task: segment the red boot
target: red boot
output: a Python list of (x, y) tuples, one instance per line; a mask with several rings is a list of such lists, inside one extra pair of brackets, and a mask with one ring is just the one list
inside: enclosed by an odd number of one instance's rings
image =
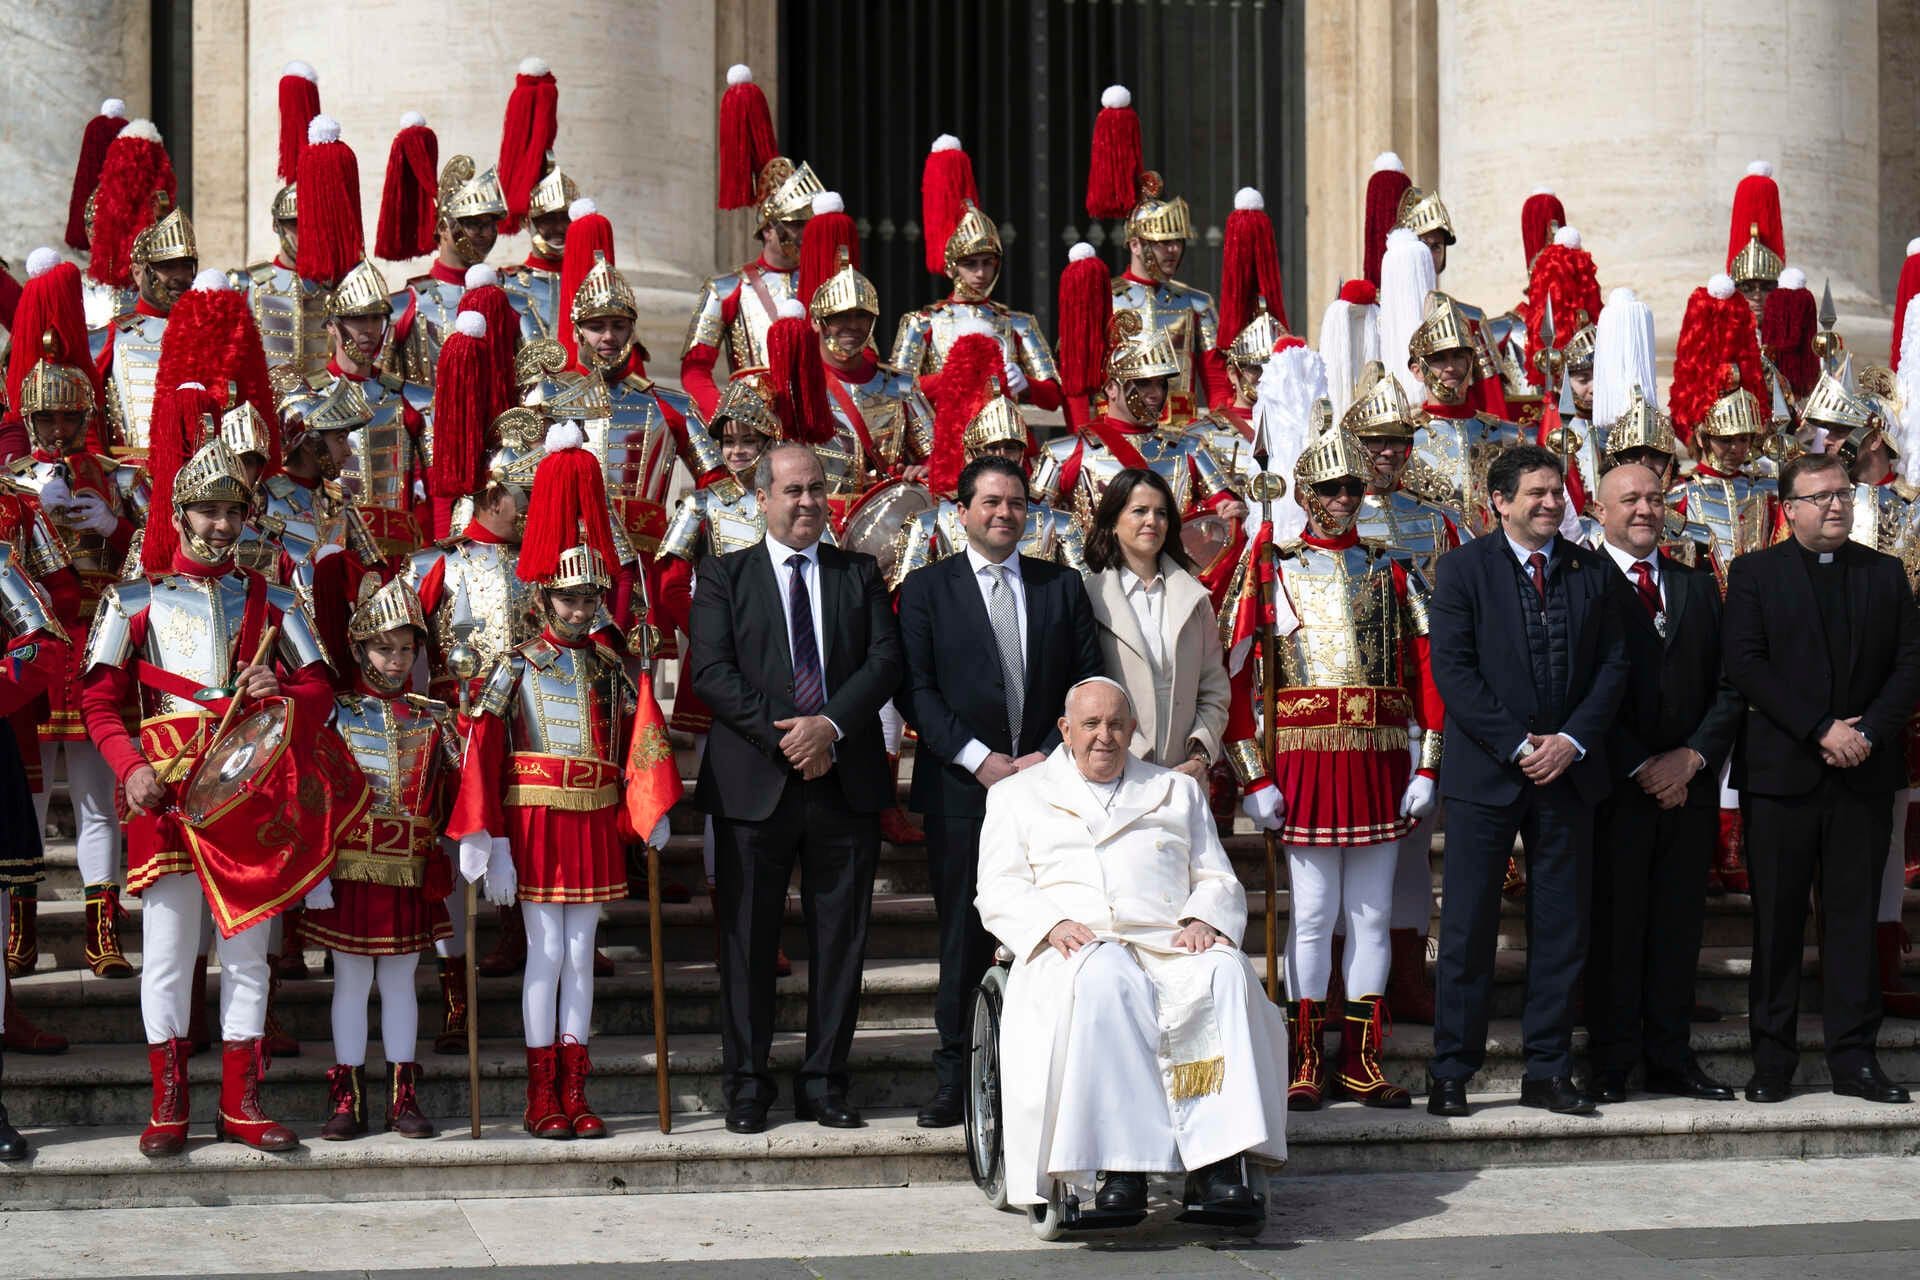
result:
[(412, 1139), (434, 1137), (437, 1130), (420, 1108), (417, 1096), (418, 1065), (411, 1062), (387, 1064), (387, 1089), (388, 1101), (385, 1125), (387, 1131), (398, 1132), (402, 1137)]
[(584, 1085), (591, 1068), (586, 1045), (569, 1036), (564, 1038), (558, 1047), (558, 1096), (560, 1105), (575, 1137), (584, 1138), (598, 1138), (606, 1136), (606, 1126), (600, 1117), (593, 1112), (585, 1096)]
[(1902, 955), (1911, 948), (1911, 941), (1901, 923), (1897, 921), (1878, 922), (1876, 933), (1883, 1011), (1884, 1016), (1905, 1019), (1920, 1019), (1920, 993), (1906, 989), (1902, 973)]
[(443, 1027), (435, 1037), (434, 1048), (437, 1054), (463, 1054), (467, 1051), (468, 1012), (464, 965), (464, 957), (440, 957), (439, 979), (443, 1001)]
[(259, 1100), (259, 1080), (267, 1065), (263, 1039), (224, 1041), (219, 1117), (216, 1121), (216, 1135), (220, 1140), (241, 1143), (264, 1151), (286, 1151), (300, 1146), (299, 1139), (292, 1130), (274, 1121), (264, 1113)]
[(209, 1050), (211, 1043), (207, 1014), (207, 998), (206, 994), (207, 972), (206, 956), (202, 954), (196, 958), (191, 984), (188, 1038), (194, 1056)]
[(329, 1115), (319, 1135), (323, 1140), (334, 1141), (349, 1140), (369, 1132), (365, 1094), (364, 1065), (335, 1064), (327, 1073)]
[[(925, 831), (915, 824), (901, 805), (896, 802), (881, 810), (879, 818), (880, 833), (883, 840), (894, 845), (925, 844)], [(900, 766), (900, 755), (888, 756), (889, 774), (897, 797)]]
[(1296, 1111), (1318, 1110), (1322, 1104), (1326, 1082), (1321, 1043), (1321, 1034), (1326, 1016), (1324, 1003), (1302, 998), (1295, 1003), (1292, 1019), (1293, 1028), (1293, 1076), (1288, 1093), (1288, 1109)]
[(1386, 1036), (1385, 1005), (1380, 997), (1370, 995), (1349, 1001), (1342, 1034), (1342, 1065), (1338, 1083), (1347, 1096), (1368, 1106), (1393, 1109), (1409, 1108), (1411, 1099), (1408, 1090), (1389, 1081), (1380, 1070), (1380, 1057)]
[(524, 968), (527, 951), (527, 939), (523, 920), (519, 906), (515, 905), (498, 908), (500, 933), (493, 951), (478, 961), (478, 975), (488, 977), (503, 977), (517, 974)]
[(288, 1032), (278, 1018), (276, 1010), (280, 978), (269, 974), (269, 992), (264, 1027), (265, 1050), (270, 1057), (298, 1057), (302, 1051), (298, 1040)]
[(1741, 811), (1737, 809), (1720, 809), (1719, 834), (1715, 868), (1721, 887), (1728, 893), (1746, 894), (1750, 892), (1750, 879), (1743, 862), (1743, 817)]
[(139, 1150), (143, 1156), (155, 1157), (179, 1154), (185, 1148), (190, 1114), (187, 1068), (190, 1047), (186, 1038), (177, 1038), (148, 1046), (149, 1067), (152, 1087), (152, 1099), (149, 1122), (139, 1139)]
[(5, 954), (6, 973), (10, 977), (18, 977), (30, 972), (36, 967), (38, 956), (37, 925), (37, 897), (14, 892), (11, 896)]
[(1434, 1020), (1434, 989), (1426, 969), (1426, 943), (1417, 930), (1409, 928), (1390, 929), (1391, 958), (1386, 1001), (1393, 1018), (1410, 1024), (1431, 1025)]
[(0, 1044), (5, 1050), (35, 1055), (51, 1055), (65, 1052), (68, 1047), (67, 1037), (43, 1031), (26, 1019), (16, 1005), (10, 978), (5, 981), (6, 988), (4, 1004), (4, 1034), (0, 1036)]
[(556, 1046), (528, 1047), (526, 1051), (528, 1068), (527, 1107), (523, 1121), (526, 1131), (536, 1137), (552, 1139), (569, 1139), (574, 1136), (573, 1129), (559, 1102), (556, 1091), (558, 1066)]

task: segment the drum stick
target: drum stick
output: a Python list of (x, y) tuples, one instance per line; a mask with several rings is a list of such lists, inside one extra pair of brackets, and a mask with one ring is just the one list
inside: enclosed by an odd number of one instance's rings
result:
[[(158, 780), (169, 785), (183, 780), (188, 769), (185, 749), (156, 769)], [(236, 688), (214, 734), (202, 751), (210, 750), (228, 730), (242, 699), (241, 692)], [(248, 666), (259, 666), (266, 660), (277, 634), (277, 624), (270, 624), (263, 633), (257, 651)]]

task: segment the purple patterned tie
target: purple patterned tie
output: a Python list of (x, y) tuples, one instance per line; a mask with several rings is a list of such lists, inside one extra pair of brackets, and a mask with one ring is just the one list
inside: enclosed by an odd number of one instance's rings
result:
[(807, 557), (796, 553), (786, 561), (791, 573), (789, 595), (793, 656), (793, 701), (797, 714), (807, 716), (819, 714), (824, 706), (824, 685), (805, 574)]

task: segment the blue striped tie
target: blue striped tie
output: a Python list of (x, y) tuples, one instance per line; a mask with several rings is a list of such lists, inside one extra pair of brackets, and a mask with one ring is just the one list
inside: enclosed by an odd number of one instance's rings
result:
[(793, 646), (793, 701), (797, 714), (805, 716), (819, 714), (824, 706), (824, 684), (806, 579), (807, 557), (796, 553), (786, 561), (791, 573), (789, 599)]

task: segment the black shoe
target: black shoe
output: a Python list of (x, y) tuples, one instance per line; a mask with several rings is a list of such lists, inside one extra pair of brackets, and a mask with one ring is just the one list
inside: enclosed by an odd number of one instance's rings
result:
[(1427, 1081), (1429, 1096), (1427, 1107), (1430, 1114), (1453, 1117), (1465, 1117), (1471, 1114), (1467, 1099), (1466, 1081), (1439, 1079), (1429, 1075)]
[(802, 1095), (796, 1098), (794, 1113), (796, 1120), (812, 1120), (825, 1127), (846, 1129), (864, 1127), (865, 1123), (859, 1112), (848, 1103), (843, 1093), (831, 1091), (814, 1100)]
[(961, 1125), (964, 1117), (961, 1091), (958, 1085), (939, 1085), (932, 1100), (917, 1113), (917, 1125), (923, 1128), (943, 1128)]
[(1253, 1193), (1241, 1177), (1239, 1157), (1229, 1157), (1205, 1166), (1188, 1174), (1183, 1194), (1183, 1204), (1214, 1210), (1233, 1211), (1250, 1211), (1254, 1205)]
[(767, 1126), (768, 1103), (760, 1100), (743, 1100), (735, 1103), (727, 1110), (726, 1127), (729, 1132), (743, 1134), (754, 1134), (763, 1132)]
[(1147, 1178), (1144, 1173), (1126, 1172), (1108, 1172), (1096, 1194), (1095, 1207), (1102, 1211), (1127, 1212), (1144, 1212), (1147, 1206), (1148, 1193)]
[(1520, 1101), (1523, 1106), (1545, 1109), (1557, 1114), (1582, 1115), (1592, 1114), (1596, 1106), (1594, 1098), (1576, 1086), (1568, 1076), (1554, 1076), (1541, 1079), (1523, 1080)]
[(1733, 1089), (1709, 1076), (1694, 1062), (1690, 1062), (1679, 1072), (1648, 1067), (1644, 1091), (1652, 1094), (1687, 1097), (1699, 1100), (1732, 1101), (1736, 1098)]
[(1628, 1071), (1608, 1069), (1592, 1072), (1587, 1091), (1597, 1104), (1624, 1103), (1628, 1097)]
[[(1743, 1088), (1746, 1101), (1759, 1104), (1771, 1104), (1785, 1102), (1792, 1093), (1790, 1077), (1779, 1075), (1755, 1073)], [(1837, 1081), (1835, 1091), (1839, 1091)]]
[(1871, 1060), (1864, 1065), (1847, 1072), (1834, 1072), (1832, 1090), (1835, 1095), (1855, 1097), (1874, 1102), (1903, 1104), (1911, 1101), (1908, 1090), (1892, 1082), (1885, 1074), (1876, 1060)]
[(11, 1162), (26, 1159), (30, 1153), (30, 1146), (26, 1138), (22, 1135), (9, 1123), (5, 1107), (0, 1104), (0, 1161)]

